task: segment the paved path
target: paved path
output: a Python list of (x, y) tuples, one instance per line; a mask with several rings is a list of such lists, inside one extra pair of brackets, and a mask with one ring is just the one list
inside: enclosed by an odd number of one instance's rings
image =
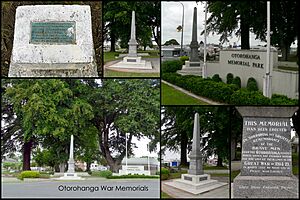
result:
[[(167, 181), (163, 181), (162, 184), (162, 191), (174, 198), (229, 198), (229, 184), (225, 185), (221, 187), (204, 193), (196, 195), (183, 191), (164, 184), (165, 182), (169, 182), (173, 180), (169, 180)], [(228, 184), (228, 177), (212, 177), (212, 179), (221, 181), (222, 182), (227, 182)]]
[(108, 67), (110, 66), (117, 63), (121, 61), (121, 59), (116, 60), (108, 62), (104, 64), (104, 70), (107, 69), (114, 71), (128, 72), (145, 73), (160, 73), (160, 62), (159, 58), (148, 58), (144, 57), (141, 59), (148, 61), (150, 61), (152, 65), (153, 69), (135, 69), (117, 68), (112, 68)]
[(162, 81), (162, 82), (174, 88), (175, 89), (180, 91), (186, 94), (199, 100), (207, 103), (211, 105), (227, 105), (222, 103), (221, 103), (210, 100), (210, 99), (198, 96), (188, 91), (177, 86), (163, 80)]
[(30, 182), (24, 182), (2, 181), (1, 193), (3, 198), (60, 198), (64, 197), (75, 198), (160, 198), (160, 186), (159, 179), (153, 180), (154, 179), (140, 180), (129, 180), (123, 179), (115, 180), (109, 180), (96, 180), (74, 181), (62, 181), (46, 180)]

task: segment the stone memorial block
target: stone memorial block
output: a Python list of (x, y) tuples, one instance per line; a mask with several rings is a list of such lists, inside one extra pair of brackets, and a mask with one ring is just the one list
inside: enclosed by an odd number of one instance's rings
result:
[(92, 34), (92, 27), (90, 6), (82, 5), (35, 5), (31, 6), (17, 6), (16, 15), (14, 37), (10, 68), (8, 77), (34, 77), (38, 76), (43, 77), (97, 77), (97, 67), (95, 61), (95, 57)]
[(293, 198), (298, 196), (298, 179), (292, 175), (291, 135), (291, 130), (290, 119), (298, 107), (237, 107), (238, 110), (243, 117), (242, 155), (241, 158), (241, 174), (234, 179), (233, 194), (235, 198), (258, 198), (262, 197), (275, 198)]

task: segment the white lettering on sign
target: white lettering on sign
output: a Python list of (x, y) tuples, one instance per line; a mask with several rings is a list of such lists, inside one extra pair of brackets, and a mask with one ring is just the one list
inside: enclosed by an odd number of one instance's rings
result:
[[(260, 60), (260, 55), (255, 54), (251, 55), (253, 54), (234, 53), (232, 55), (231, 53), (232, 60), (229, 60), (228, 59), (228, 64), (233, 65), (238, 65), (250, 67), (259, 68), (264, 68), (263, 65), (264, 65), (263, 63), (251, 62), (253, 63), (249, 62), (252, 60)], [(249, 61), (241, 60), (235, 60), (232, 59), (248, 59)]]

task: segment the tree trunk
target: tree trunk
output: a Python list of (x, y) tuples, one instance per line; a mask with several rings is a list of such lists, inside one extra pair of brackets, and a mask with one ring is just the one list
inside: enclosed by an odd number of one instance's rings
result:
[(223, 167), (223, 159), (222, 158), (218, 156), (217, 165), (219, 167)]
[(187, 134), (183, 133), (181, 136), (181, 144), (180, 142), (181, 150), (181, 156), (180, 165), (183, 166), (188, 166), (187, 159), (187, 150), (188, 138)]
[(60, 173), (64, 173), (65, 171), (65, 163), (60, 163), (59, 166), (59, 171)]
[(279, 46), (281, 46), (282, 54), (282, 61), (288, 61), (289, 54), (290, 50), (290, 45), (283, 41), (281, 41), (281, 45)]
[(146, 49), (147, 45), (144, 46), (144, 51), (146, 51)]
[(23, 150), (23, 171), (30, 170), (31, 170), (30, 167), (31, 154), (32, 140), (30, 139), (29, 141), (25, 142), (24, 141)]
[(241, 29), (241, 49), (250, 49), (249, 38), (250, 40), (250, 33), (249, 35), (250, 28), (249, 24), (247, 20), (248, 20), (249, 14), (247, 13), (241, 13), (241, 19), (240, 23)]
[(116, 37), (114, 33), (111, 33), (110, 38), (111, 36), (111, 41), (110, 39), (111, 45), (110, 52), (115, 52), (115, 49)]
[[(106, 160), (108, 165), (110, 166), (110, 170), (113, 172), (117, 173), (121, 166), (121, 163), (126, 154), (125, 150), (121, 153), (119, 157), (115, 158), (112, 157), (109, 148), (109, 132), (108, 128), (106, 128), (106, 129), (102, 131), (102, 136), (104, 137), (99, 140), (100, 146), (100, 150), (103, 156)], [(131, 144), (132, 134), (130, 134), (128, 139), (127, 142), (128, 149), (130, 149)], [(108, 127), (110, 126), (106, 126)]]
[(91, 162), (86, 162), (87, 166), (86, 164), (86, 172), (92, 171), (90, 170), (91, 164)]
[[(300, 44), (299, 39), (300, 41), (299, 37), (300, 39), (300, 21), (298, 17), (296, 21), (297, 33), (297, 58), (298, 56), (297, 62), (299, 68), (300, 65)], [(296, 1), (296, 10), (299, 10), (300, 9), (300, 5), (299, 1)], [(299, 144), (298, 147), (299, 149)]]
[(231, 161), (234, 160), (235, 160), (236, 156), (236, 150), (235, 152), (236, 148), (236, 140), (237, 139), (233, 138), (231, 140)]
[(54, 171), (56, 172), (60, 172), (60, 165), (56, 164), (54, 167)]

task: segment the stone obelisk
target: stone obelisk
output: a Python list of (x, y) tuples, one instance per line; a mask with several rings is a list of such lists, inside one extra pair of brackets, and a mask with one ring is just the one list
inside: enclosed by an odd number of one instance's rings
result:
[[(195, 6), (194, 11), (193, 18), (192, 35), (192, 40), (190, 44), (191, 51), (190, 58), (190, 62), (200, 62), (200, 57), (199, 59), (198, 51), (199, 45), (197, 39), (197, 9)], [(191, 67), (193, 66), (192, 64)]]
[(64, 176), (59, 178), (58, 180), (83, 180), (85, 179), (77, 175), (76, 171), (75, 173), (75, 168), (74, 151), (74, 137), (75, 136), (71, 135), (70, 148), (68, 164), (68, 169), (66, 173), (64, 173)]
[(192, 28), (192, 40), (190, 44), (190, 50), (191, 48), (190, 55), (190, 56), (188, 61), (185, 61), (185, 65), (183, 65), (182, 70), (179, 70), (178, 73), (184, 75), (197, 75), (202, 76), (202, 67), (200, 67), (200, 58), (198, 54), (199, 42), (198, 44), (197, 37), (197, 9), (198, 8), (194, 7), (193, 17)]
[(200, 175), (203, 174), (203, 169), (202, 164), (203, 166), (202, 159), (202, 155), (200, 150), (201, 146), (200, 141), (200, 130), (199, 115), (200, 114), (196, 113), (194, 118), (194, 122), (193, 137), (192, 150), (189, 157), (190, 159), (190, 163), (189, 167), (188, 174), (196, 175)]
[(136, 40), (136, 32), (135, 15), (135, 11), (132, 11), (131, 26), (131, 30), (130, 39), (128, 43), (129, 46), (128, 53), (123, 59), (122, 61), (117, 63), (110, 66), (108, 67), (113, 68), (119, 68), (138, 69), (152, 69), (152, 65), (150, 61), (142, 60), (142, 57), (137, 55), (137, 46), (138, 44)]
[(194, 124), (193, 137), (192, 150), (189, 157), (190, 159), (188, 174), (183, 174), (181, 175), (181, 179), (175, 179), (174, 181), (165, 183), (165, 185), (167, 185), (175, 188), (181, 190), (194, 194), (198, 194), (206, 192), (223, 186), (227, 184), (225, 183), (219, 182), (215, 180), (210, 179), (210, 175), (208, 174), (204, 174), (203, 168), (201, 148), (200, 137), (200, 128), (199, 115), (197, 112), (194, 117)]
[(131, 35), (130, 39), (128, 43), (129, 47), (129, 51), (128, 56), (131, 57), (137, 57), (137, 44), (138, 44), (136, 40), (136, 33), (135, 16), (135, 11), (132, 11), (131, 29)]
[(73, 144), (74, 145), (73, 143), (74, 139), (73, 135), (71, 135), (70, 148), (69, 156), (68, 167), (67, 173), (75, 173), (75, 166), (74, 155), (73, 151), (74, 153), (74, 148)]

